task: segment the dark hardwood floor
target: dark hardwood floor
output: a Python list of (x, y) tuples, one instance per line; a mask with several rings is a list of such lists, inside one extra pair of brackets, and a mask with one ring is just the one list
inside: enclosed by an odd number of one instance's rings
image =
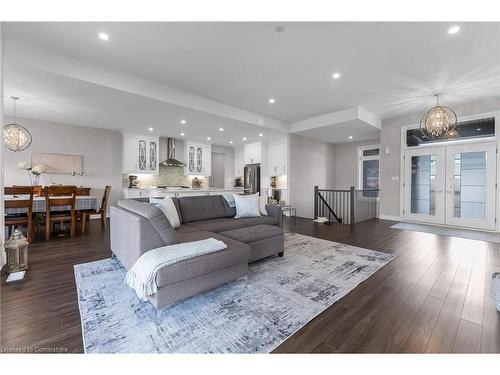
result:
[[(491, 272), (500, 270), (500, 245), (491, 243), (394, 229), (389, 228), (394, 222), (373, 220), (352, 226), (316, 224), (307, 219), (298, 219), (298, 233), (395, 254), (394, 260), (310, 322), (276, 349), (275, 353), (422, 353), (427, 352), (450, 353), (500, 353), (500, 316), (490, 299)], [(86, 234), (73, 239), (38, 241), (30, 245), (29, 260), (30, 268), (23, 282), (4, 284), (6, 275), (2, 275), (1, 297), (1, 347), (5, 350), (17, 347), (27, 347), (44, 352), (52, 351), (83, 352), (83, 347), (73, 268), (74, 264), (110, 257), (108, 232), (102, 232), (97, 221), (92, 221)]]

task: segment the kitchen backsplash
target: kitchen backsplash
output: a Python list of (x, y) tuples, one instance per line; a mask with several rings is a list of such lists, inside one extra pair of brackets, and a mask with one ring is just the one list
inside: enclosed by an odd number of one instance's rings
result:
[[(160, 166), (159, 173), (158, 175), (137, 175), (142, 187), (146, 188), (154, 186), (187, 186), (191, 188), (193, 176), (184, 176), (184, 169), (179, 167), (172, 167)], [(123, 174), (122, 177), (123, 186), (128, 188), (129, 180), (129, 174)], [(208, 178), (204, 177), (203, 180), (204, 181), (203, 186), (206, 187), (208, 186)]]

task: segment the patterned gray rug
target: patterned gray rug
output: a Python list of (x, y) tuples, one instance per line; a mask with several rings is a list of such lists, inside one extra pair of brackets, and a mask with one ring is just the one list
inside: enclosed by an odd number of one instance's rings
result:
[(106, 259), (74, 266), (85, 349), (86, 353), (268, 353), (328, 307), (344, 296), (382, 267), (392, 260), (392, 255), (297, 234), (285, 237), (285, 256), (267, 259), (250, 265), (248, 278), (237, 280), (179, 303), (164, 312), (161, 324), (157, 326), (153, 321), (154, 309), (150, 303), (140, 301), (132, 290), (122, 283), (126, 270), (114, 259)]

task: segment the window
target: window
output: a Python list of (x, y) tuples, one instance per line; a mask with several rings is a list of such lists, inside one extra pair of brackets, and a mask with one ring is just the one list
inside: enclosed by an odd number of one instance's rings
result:
[(423, 144), (445, 142), (456, 140), (460, 140), (493, 137), (495, 136), (495, 118), (493, 117), (480, 119), (460, 122), (459, 122), (454, 132), (450, 134), (431, 139), (427, 138), (421, 131), (420, 128), (412, 129), (408, 129), (406, 132), (406, 145), (409, 147), (415, 147)]
[[(367, 190), (379, 189), (379, 169), (380, 147), (379, 145), (374, 145), (370, 146), (358, 147), (359, 160), (358, 173), (358, 189)], [(378, 192), (363, 191), (363, 197), (378, 197)]]

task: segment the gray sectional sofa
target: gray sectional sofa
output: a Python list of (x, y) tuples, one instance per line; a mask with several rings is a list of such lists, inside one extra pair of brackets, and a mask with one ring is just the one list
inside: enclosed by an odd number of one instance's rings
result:
[(180, 228), (174, 229), (160, 209), (146, 202), (130, 199), (119, 201), (117, 206), (111, 206), (111, 251), (128, 270), (142, 254), (152, 249), (176, 243), (182, 243), (211, 238), (219, 239), (228, 245), (225, 250), (185, 260), (163, 268), (158, 274), (156, 280), (159, 292), (149, 298), (158, 311), (179, 301), (246, 275), (248, 271), (248, 263), (274, 255), (282, 256), (284, 251), (284, 236), (282, 226), (282, 215), (280, 206), (266, 206), (268, 216), (234, 219), (236, 212), (235, 207), (230, 207), (222, 195), (188, 197), (173, 198), (181, 223)]

